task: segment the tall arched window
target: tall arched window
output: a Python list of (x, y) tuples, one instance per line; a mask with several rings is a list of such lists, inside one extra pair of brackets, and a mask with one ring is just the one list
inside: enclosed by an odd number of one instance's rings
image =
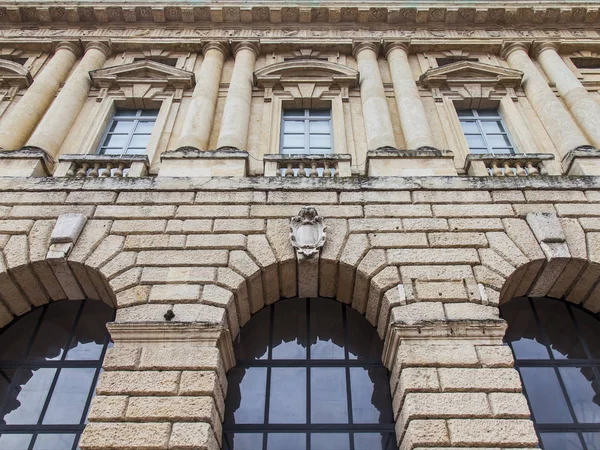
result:
[(105, 353), (110, 341), (105, 324), (114, 318), (114, 309), (97, 300), (83, 301), (62, 301), (45, 305), (30, 312), (4, 328), (0, 334), (0, 449), (21, 450), (59, 450), (76, 449), (86, 422), (87, 414)]
[(396, 448), (388, 373), (381, 363), (382, 343), (373, 327), (357, 312), (348, 306), (329, 299), (287, 299), (265, 308), (256, 314), (241, 331), (234, 345), (238, 365), (229, 371), (224, 430), (224, 450), (391, 450)]
[(501, 312), (508, 325), (505, 341), (513, 350), (516, 366), (521, 376), (522, 382), (542, 448), (546, 450), (600, 450), (600, 322), (597, 317), (570, 303), (548, 298), (517, 298), (501, 306)]

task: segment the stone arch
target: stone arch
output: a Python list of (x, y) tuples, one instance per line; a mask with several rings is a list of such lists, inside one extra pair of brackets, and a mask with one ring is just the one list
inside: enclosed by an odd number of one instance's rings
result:
[(598, 282), (600, 278), (599, 250), (597, 233), (585, 233), (577, 219), (561, 218), (552, 213), (529, 213), (525, 219), (508, 219), (504, 220), (505, 232), (487, 233), (489, 248), (479, 250), (481, 265), (474, 267), (475, 278), (484, 288), (490, 304), (498, 305), (516, 297), (541, 297), (564, 298), (569, 301), (583, 306), (593, 312), (600, 312), (600, 300), (595, 300), (598, 295)]
[(62, 216), (57, 219), (30, 221), (29, 229), (9, 236), (0, 251), (0, 328), (35, 307), (54, 301), (92, 299), (102, 301), (112, 307), (117, 307), (117, 292), (128, 285), (122, 281), (133, 278), (127, 270), (134, 265), (135, 258), (125, 252), (120, 254), (119, 237), (107, 236), (111, 221), (90, 221), (85, 228), (85, 216), (74, 214), (82, 222), (79, 230), (70, 242), (63, 238), (52, 238)]

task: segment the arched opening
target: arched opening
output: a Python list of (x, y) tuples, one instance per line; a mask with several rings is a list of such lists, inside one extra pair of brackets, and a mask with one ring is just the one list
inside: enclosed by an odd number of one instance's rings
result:
[(114, 319), (115, 309), (100, 301), (90, 300), (55, 301), (36, 308), (16, 319), (0, 330), (0, 448), (14, 450), (77, 450), (80, 436), (85, 426), (88, 410), (93, 396), (105, 353), (110, 344), (106, 323)]
[(519, 372), (541, 446), (545, 450), (594, 450), (600, 448), (600, 322), (598, 316), (570, 302), (549, 298), (534, 298), (520, 297), (500, 305), (501, 314), (508, 324), (505, 341), (512, 349), (515, 360), (515, 366)]
[(348, 305), (324, 298), (292, 298), (277, 302), (256, 313), (241, 330), (234, 343), (237, 365), (229, 371), (225, 415), (223, 446), (224, 450), (378, 450), (397, 450), (388, 374), (381, 361), (383, 344), (375, 329), (362, 315)]

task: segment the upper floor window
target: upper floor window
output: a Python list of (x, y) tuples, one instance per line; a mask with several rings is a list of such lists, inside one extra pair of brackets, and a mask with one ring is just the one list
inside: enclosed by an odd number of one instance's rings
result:
[(281, 139), (281, 154), (332, 154), (332, 142), (331, 109), (289, 109), (283, 111)]
[(568, 302), (547, 298), (517, 298), (501, 306), (501, 314), (508, 324), (505, 340), (512, 350), (515, 358), (515, 365), (520, 374), (535, 426), (540, 439), (540, 446), (545, 450), (595, 450), (600, 448), (600, 323), (597, 317)]
[(324, 298), (303, 299), (295, 298), (280, 301), (257, 312), (240, 332), (234, 344), (237, 365), (228, 372), (228, 393), (226, 399), (223, 450), (397, 450), (388, 373), (381, 361), (383, 344), (376, 331), (361, 314), (346, 305)]
[(158, 114), (158, 110), (130, 109), (118, 109), (111, 120), (98, 152), (99, 154), (116, 156), (145, 154)]
[(99, 301), (93, 300), (75, 301), (70, 300), (51, 303), (30, 312), (3, 329), (0, 333), (0, 449), (15, 450), (75, 450), (86, 423), (87, 413), (92, 399), (104, 356), (111, 341), (105, 324), (114, 318), (114, 309)]
[(516, 153), (514, 144), (499, 113), (496, 109), (469, 109), (465, 110), (457, 110), (460, 123), (469, 147), (470, 153), (475, 154), (486, 154), (495, 155)]

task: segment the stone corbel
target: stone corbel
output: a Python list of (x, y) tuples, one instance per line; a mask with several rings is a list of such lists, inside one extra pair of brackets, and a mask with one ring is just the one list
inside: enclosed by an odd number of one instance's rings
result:
[(325, 242), (326, 236), (326, 227), (323, 220), (314, 207), (308, 206), (301, 209), (297, 216), (291, 218), (290, 223), (290, 238), (292, 245), (296, 251), (298, 270), (298, 297), (318, 297), (318, 289), (319, 253)]

